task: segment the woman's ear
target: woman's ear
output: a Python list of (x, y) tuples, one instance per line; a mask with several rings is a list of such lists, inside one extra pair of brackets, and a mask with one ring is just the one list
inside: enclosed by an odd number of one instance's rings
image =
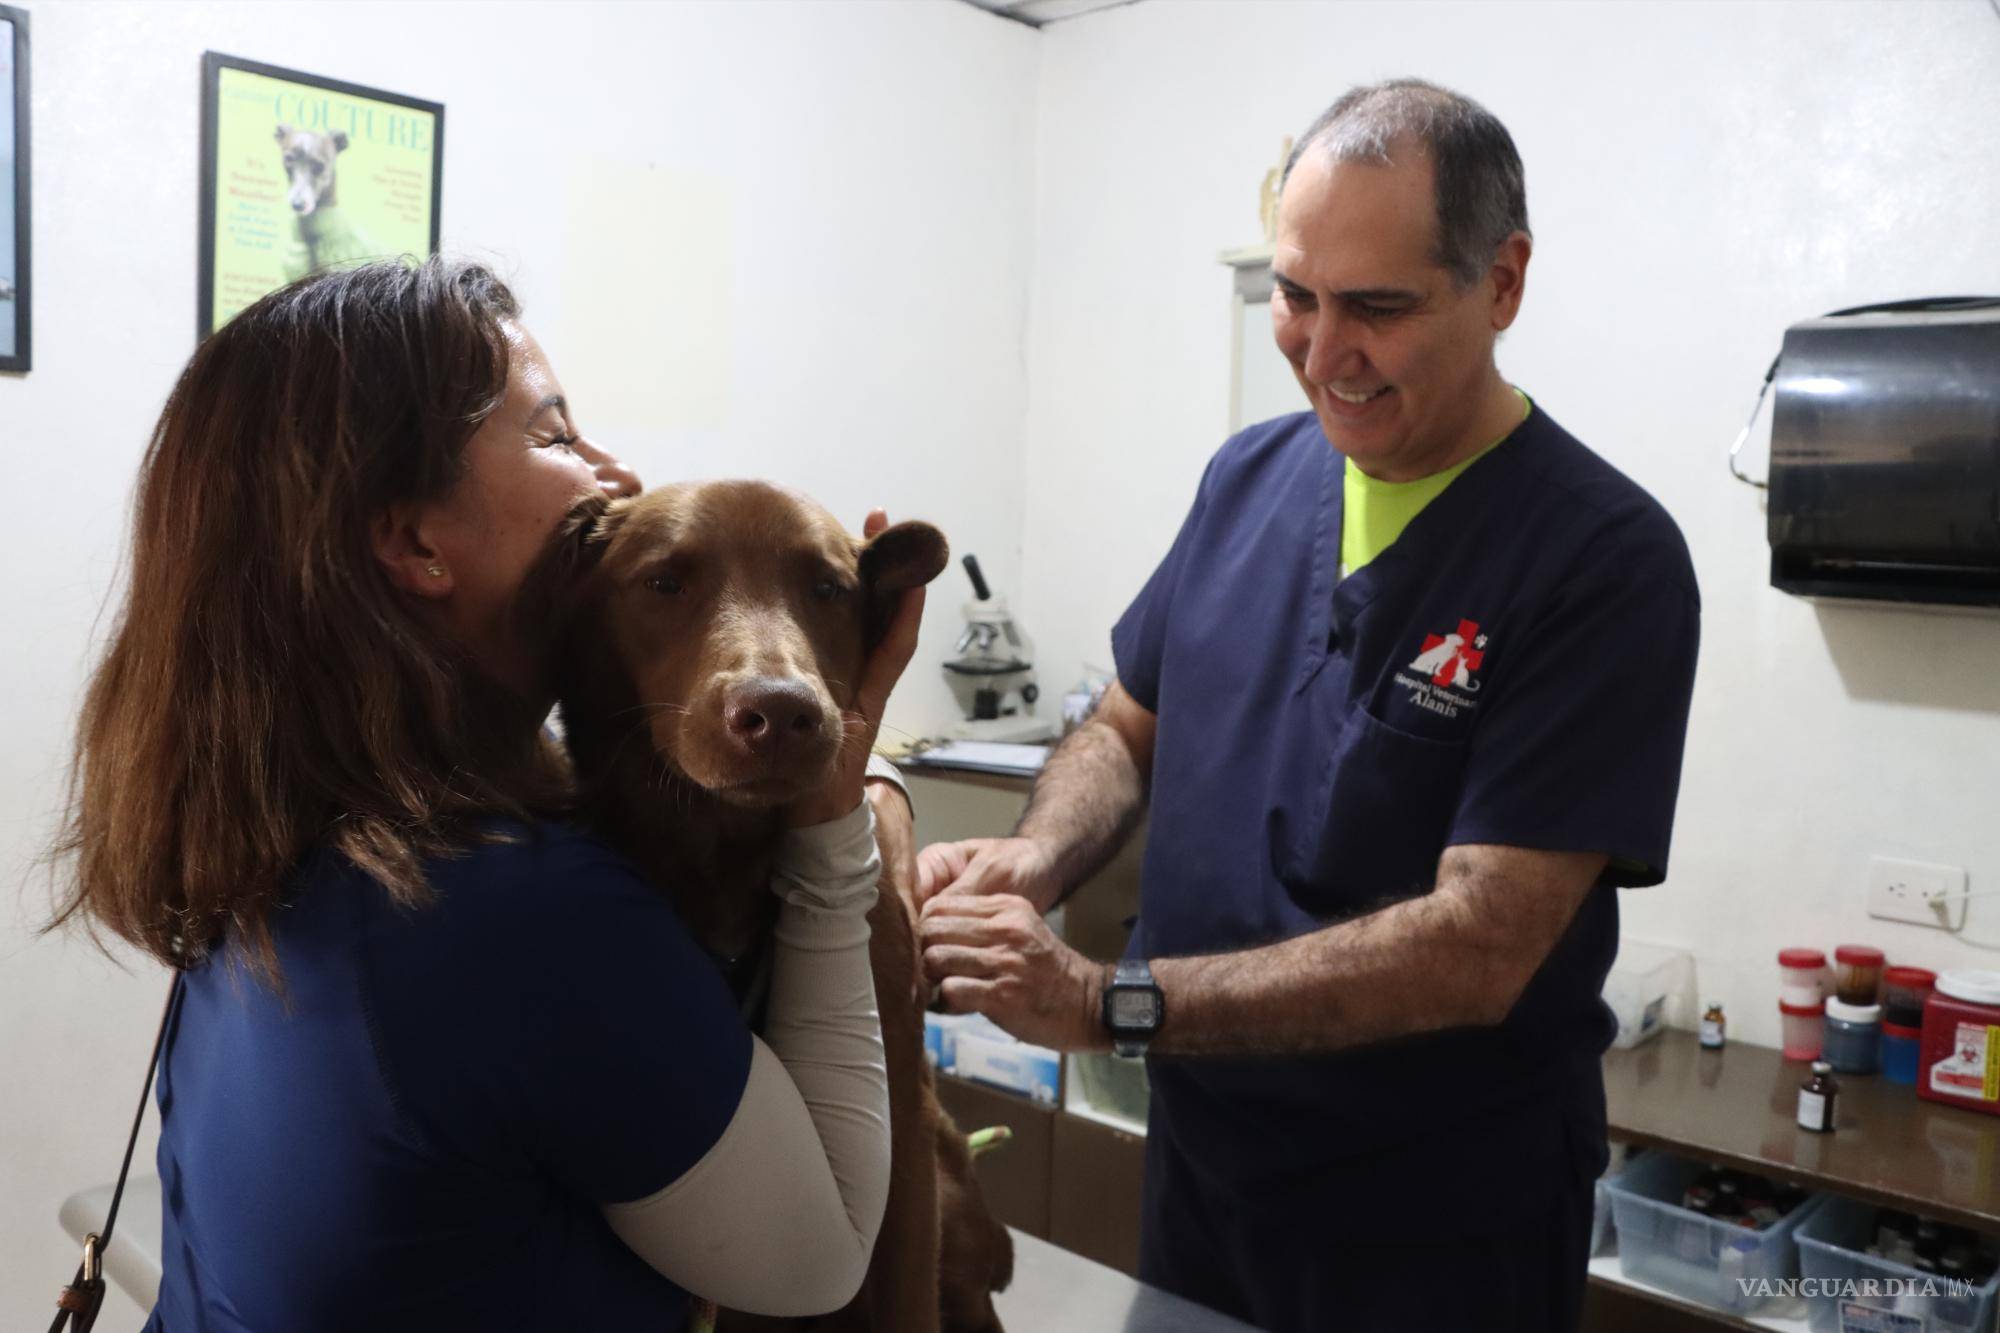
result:
[(441, 598), (453, 591), (454, 575), (440, 554), (424, 540), (421, 524), (421, 507), (416, 505), (394, 505), (378, 516), (370, 531), (371, 548), (376, 559), (394, 587), (404, 592), (427, 598)]

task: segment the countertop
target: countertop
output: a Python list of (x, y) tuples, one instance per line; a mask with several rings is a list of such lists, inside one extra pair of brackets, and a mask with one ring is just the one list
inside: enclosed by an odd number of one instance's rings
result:
[(1992, 1233), (2000, 1227), (2000, 1117), (1922, 1100), (1913, 1087), (1891, 1083), (1881, 1075), (1835, 1075), (1840, 1088), (1834, 1132), (1822, 1134), (1800, 1129), (1795, 1122), (1797, 1094), (1810, 1069), (1769, 1048), (1732, 1043), (1720, 1051), (1703, 1051), (1691, 1033), (1669, 1031), (1630, 1050), (1607, 1052), (1603, 1064), (1611, 1137), (1678, 1151)]

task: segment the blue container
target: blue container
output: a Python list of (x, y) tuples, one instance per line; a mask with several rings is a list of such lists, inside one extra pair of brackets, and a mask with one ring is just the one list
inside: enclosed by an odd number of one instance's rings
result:
[(1822, 1056), (1836, 1072), (1848, 1074), (1873, 1074), (1879, 1069), (1881, 1029), (1879, 1005), (1853, 1005), (1834, 999), (1827, 1001)]
[(1882, 1072), (1887, 1080), (1895, 1083), (1914, 1086), (1917, 1081), (1920, 1066), (1921, 1030), (1914, 1030), (1911, 1036), (1899, 1036), (1895, 1029), (1885, 1027), (1881, 1039)]

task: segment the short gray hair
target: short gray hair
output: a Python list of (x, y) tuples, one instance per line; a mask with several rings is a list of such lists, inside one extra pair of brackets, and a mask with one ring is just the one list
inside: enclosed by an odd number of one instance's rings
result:
[(1433, 160), (1437, 219), (1434, 258), (1463, 290), (1485, 275), (1499, 247), (1514, 231), (1529, 232), (1522, 162), (1507, 130), (1497, 118), (1470, 98), (1419, 79), (1404, 78), (1352, 88), (1326, 109), (1304, 133), (1285, 165), (1281, 186), (1308, 149), (1321, 147), (1337, 161), (1392, 162), (1391, 149), (1400, 142), (1417, 141)]

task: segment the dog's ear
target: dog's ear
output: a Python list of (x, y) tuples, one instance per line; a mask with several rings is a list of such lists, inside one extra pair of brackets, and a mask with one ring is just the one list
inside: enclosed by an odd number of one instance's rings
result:
[(337, 130), (332, 134), (331, 139), (336, 153), (343, 151), (349, 146), (349, 138), (345, 131)]
[(579, 500), (564, 516), (535, 565), (530, 570), (509, 609), (512, 632), (531, 647), (553, 687), (564, 691), (572, 665), (569, 644), (588, 627), (598, 601), (591, 579), (626, 512), (630, 501), (613, 501), (599, 492)]
[(866, 607), (864, 625), (866, 644), (871, 648), (880, 641), (906, 590), (928, 584), (942, 572), (949, 560), (949, 546), (940, 529), (923, 521), (905, 521), (891, 526), (860, 546), (858, 560)]
[(279, 123), (276, 127), (274, 136), (275, 140), (281, 143), (285, 142), (293, 133), (292, 127), (284, 123)]
[(594, 493), (578, 501), (565, 516), (556, 536), (556, 543), (566, 550), (571, 569), (578, 574), (587, 573), (598, 565), (630, 510), (632, 501), (628, 498), (614, 500), (601, 493)]
[(549, 625), (566, 618), (581, 599), (585, 582), (601, 561), (628, 509), (629, 500), (614, 501), (599, 493), (580, 499), (564, 516), (538, 560), (525, 578), (515, 604), (525, 626)]

